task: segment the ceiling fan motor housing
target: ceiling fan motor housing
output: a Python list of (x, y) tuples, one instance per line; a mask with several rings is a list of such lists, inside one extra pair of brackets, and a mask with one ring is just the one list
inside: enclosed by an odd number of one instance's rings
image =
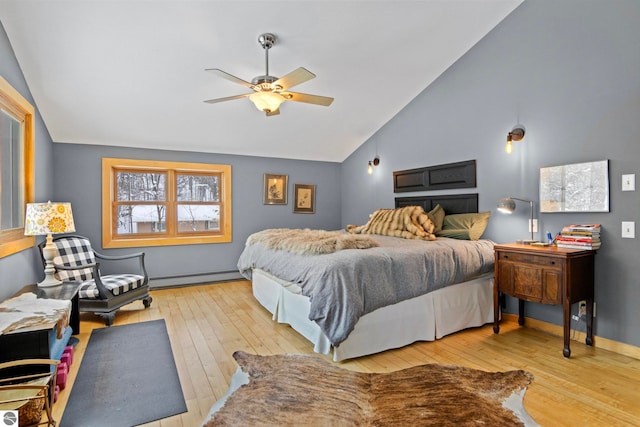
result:
[(270, 33), (264, 33), (259, 36), (258, 41), (261, 46), (265, 49), (270, 49), (275, 43), (276, 39), (275, 35), (274, 35)]
[(253, 78), (251, 82), (254, 85), (270, 84), (278, 80), (278, 78), (273, 76), (265, 75), (261, 75), (263, 76), (258, 76)]

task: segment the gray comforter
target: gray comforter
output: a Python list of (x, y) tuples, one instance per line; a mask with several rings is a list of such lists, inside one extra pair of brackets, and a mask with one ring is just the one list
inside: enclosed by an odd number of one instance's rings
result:
[(370, 235), (379, 243), (379, 247), (361, 250), (354, 249), (344, 250), (329, 254), (314, 256), (296, 254), (284, 251), (274, 251), (260, 244), (247, 245), (238, 260), (238, 269), (243, 276), (251, 280), (252, 268), (259, 268), (281, 279), (298, 284), (304, 295), (310, 298), (310, 320), (315, 321), (335, 347), (347, 338), (360, 317), (379, 308), (421, 295), (450, 285), (466, 281), (482, 274), (492, 271), (494, 261), (493, 242), (488, 240), (466, 241), (439, 237), (436, 241), (410, 240), (386, 236)]

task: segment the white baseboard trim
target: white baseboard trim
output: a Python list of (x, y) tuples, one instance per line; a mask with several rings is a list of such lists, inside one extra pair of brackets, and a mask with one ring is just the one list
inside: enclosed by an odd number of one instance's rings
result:
[(174, 276), (151, 278), (149, 280), (149, 287), (153, 289), (193, 285), (209, 283), (223, 282), (239, 280), (245, 280), (243, 276), (237, 271), (228, 271), (224, 272), (216, 272), (193, 274), (189, 274)]

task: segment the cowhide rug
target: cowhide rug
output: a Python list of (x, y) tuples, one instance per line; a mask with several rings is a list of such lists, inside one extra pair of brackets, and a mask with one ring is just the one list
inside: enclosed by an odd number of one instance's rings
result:
[(319, 255), (333, 253), (337, 251), (348, 249), (366, 249), (379, 246), (377, 242), (370, 237), (354, 235), (338, 231), (334, 231), (303, 229), (293, 229), (282, 228), (278, 229), (269, 229), (257, 232), (249, 236), (246, 242), (247, 246), (260, 243), (273, 250), (284, 250), (289, 252), (307, 255)]
[(452, 365), (427, 364), (389, 373), (360, 373), (343, 369), (314, 356), (300, 355), (259, 356), (236, 351), (233, 355), (239, 365), (227, 394), (213, 406), (203, 425), (208, 426), (305, 425), (340, 426), (371, 426), (392, 425), (415, 426), (523, 426), (537, 425), (525, 411), (522, 402), (527, 385), (534, 379), (527, 371), (488, 372)]

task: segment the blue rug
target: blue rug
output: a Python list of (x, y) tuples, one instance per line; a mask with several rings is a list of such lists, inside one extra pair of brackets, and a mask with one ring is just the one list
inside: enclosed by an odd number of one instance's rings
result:
[(65, 427), (120, 427), (135, 426), (182, 413), (187, 411), (164, 319), (152, 321), (98, 329), (93, 330), (60, 424)]

